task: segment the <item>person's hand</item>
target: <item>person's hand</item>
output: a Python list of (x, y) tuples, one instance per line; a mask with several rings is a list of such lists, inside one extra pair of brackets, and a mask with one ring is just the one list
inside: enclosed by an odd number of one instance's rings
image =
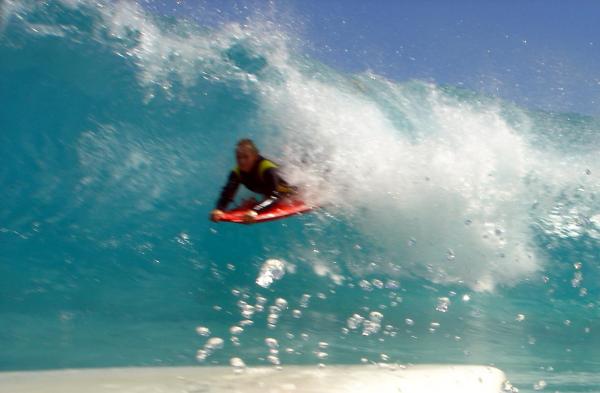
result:
[(224, 213), (222, 210), (216, 209), (211, 212), (210, 219), (215, 222), (219, 222), (221, 219)]
[(244, 215), (244, 222), (247, 223), (253, 223), (255, 220), (258, 214), (256, 211), (250, 210)]

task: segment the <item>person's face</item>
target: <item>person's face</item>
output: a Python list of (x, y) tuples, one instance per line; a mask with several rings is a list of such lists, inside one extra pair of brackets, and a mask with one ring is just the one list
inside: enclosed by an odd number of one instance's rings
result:
[(238, 166), (242, 172), (250, 172), (256, 162), (258, 158), (258, 154), (248, 147), (241, 147), (236, 150), (236, 158)]

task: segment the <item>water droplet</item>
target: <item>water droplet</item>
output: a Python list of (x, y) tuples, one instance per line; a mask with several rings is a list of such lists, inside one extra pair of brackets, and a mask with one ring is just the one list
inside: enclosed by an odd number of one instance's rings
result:
[(245, 304), (240, 308), (242, 309), (241, 314), (243, 318), (247, 319), (251, 319), (255, 311), (255, 307), (251, 305), (247, 304)]
[(409, 326), (413, 326), (414, 325), (414, 321), (412, 319), (408, 318), (405, 319), (405, 324)]
[(379, 313), (381, 312), (374, 311), (369, 314), (371, 320), (373, 321), (380, 322), (383, 318), (383, 314)]
[(274, 349), (278, 348), (279, 346), (278, 341), (274, 338), (266, 338), (265, 341), (265, 343), (269, 348)]
[(209, 328), (202, 326), (200, 326), (196, 328), (196, 330), (197, 334), (201, 336), (210, 336), (211, 332), (210, 332)]
[(534, 390), (543, 390), (547, 385), (546, 381), (542, 380), (540, 380), (533, 385)]
[(207, 358), (208, 354), (206, 350), (202, 349), (201, 349), (197, 351), (196, 358), (198, 361), (202, 362)]
[(246, 366), (242, 359), (238, 357), (234, 357), (230, 359), (230, 365), (234, 368), (234, 372), (239, 373), (243, 372), (245, 370)]
[(189, 235), (183, 232), (176, 237), (178, 243), (183, 245), (187, 245), (190, 244), (189, 237)]
[(440, 312), (442, 312), (444, 313), (448, 311), (449, 306), (451, 303), (449, 298), (447, 297), (441, 297), (437, 299), (438, 301), (435, 309)]
[(281, 311), (285, 310), (288, 306), (288, 302), (284, 299), (282, 298), (278, 298), (275, 300), (275, 304), (277, 308)]
[(363, 329), (362, 336), (368, 336), (376, 333), (380, 331), (381, 325), (381, 320), (383, 319), (383, 315), (380, 312), (374, 311), (369, 314), (369, 320), (365, 320), (363, 323)]
[(308, 307), (311, 296), (312, 295), (307, 294), (303, 294), (300, 300), (300, 307), (305, 308), (307, 308)]
[(359, 285), (360, 288), (366, 291), (370, 291), (372, 290), (372, 286), (370, 282), (366, 280), (361, 280), (358, 285)]
[(273, 282), (282, 278), (285, 274), (285, 264), (283, 261), (275, 259), (268, 259), (262, 266), (259, 275), (256, 280), (256, 284), (264, 288), (268, 288)]
[(373, 279), (371, 282), (373, 286), (379, 289), (382, 289), (384, 286), (383, 282), (381, 280), (377, 279)]
[(353, 330), (357, 329), (363, 322), (364, 318), (358, 314), (353, 314), (349, 319), (348, 317), (347, 324), (348, 328), (352, 329)]
[(516, 321), (520, 322), (525, 320), (526, 318), (524, 314), (517, 314), (516, 319), (515, 317)]
[(242, 333), (243, 333), (244, 329), (242, 327), (238, 326), (232, 326), (230, 329), (230, 334), (234, 335), (238, 335)]
[(389, 289), (398, 289), (400, 286), (398, 282), (399, 281), (391, 280), (387, 280), (385, 287)]
[(277, 314), (269, 314), (267, 318), (268, 327), (272, 329), (275, 328), (276, 325), (278, 321), (279, 315)]
[(221, 338), (217, 337), (213, 337), (209, 339), (208, 339), (206, 345), (205, 343), (205, 348), (208, 349), (218, 349), (222, 348), (224, 344), (224, 340)]

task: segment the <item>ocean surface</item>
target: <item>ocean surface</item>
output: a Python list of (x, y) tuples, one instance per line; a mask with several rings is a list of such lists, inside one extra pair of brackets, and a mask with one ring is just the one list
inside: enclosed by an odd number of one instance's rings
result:
[[(600, 119), (573, 113), (542, 112), (457, 87), (417, 80), (393, 81), (371, 72), (347, 75), (307, 56), (300, 39), (265, 18), (203, 27), (179, 17), (158, 17), (132, 2), (24, 1), (4, 0), (0, 8), (0, 371), (97, 367), (199, 365), (315, 365), (376, 363), (405, 364), (433, 363), (494, 365), (504, 371), (518, 391), (600, 392)], [(301, 187), (307, 200), (322, 207), (311, 214), (254, 226), (211, 223), (207, 218), (234, 163), (233, 147), (239, 138), (253, 138), (264, 154), (281, 164), (287, 180)]]

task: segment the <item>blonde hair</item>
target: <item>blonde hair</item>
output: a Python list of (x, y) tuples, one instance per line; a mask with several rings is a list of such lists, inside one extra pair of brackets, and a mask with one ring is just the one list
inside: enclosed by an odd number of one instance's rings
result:
[(248, 148), (252, 150), (254, 153), (259, 154), (259, 150), (251, 139), (242, 139), (237, 142), (236, 149), (237, 150), (244, 148)]

